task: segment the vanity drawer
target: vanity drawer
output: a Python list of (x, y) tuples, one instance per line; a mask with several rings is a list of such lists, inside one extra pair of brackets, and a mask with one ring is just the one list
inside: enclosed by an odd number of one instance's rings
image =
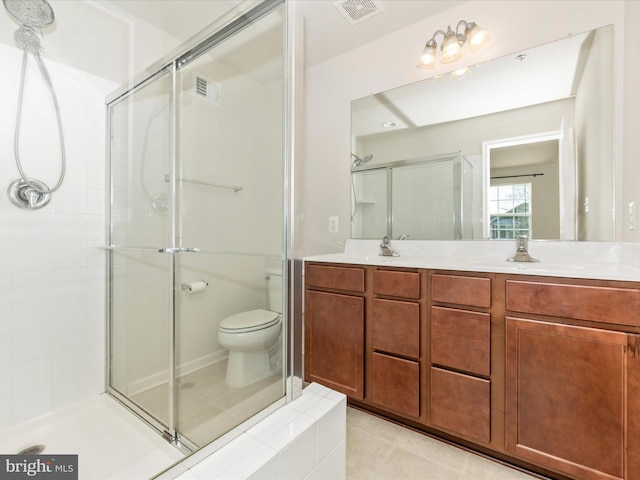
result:
[(365, 272), (364, 268), (352, 267), (333, 266), (313, 264), (307, 264), (305, 270), (305, 277), (306, 285), (312, 287), (324, 288), (360, 292), (364, 292), (365, 288)]
[(419, 374), (419, 363), (378, 353), (373, 353), (372, 358), (372, 402), (379, 406), (417, 419), (420, 415)]
[(420, 277), (418, 272), (406, 272), (386, 270), (374, 270), (373, 275), (373, 290), (374, 294), (400, 297), (412, 299), (420, 299)]
[(431, 395), (430, 400), (431, 424), (468, 438), (486, 443), (490, 443), (490, 381), (431, 367)]
[(372, 306), (372, 337), (373, 349), (408, 357), (418, 359), (420, 355), (420, 308), (418, 303), (381, 299), (374, 299)]
[(432, 307), (431, 314), (431, 363), (478, 375), (490, 376), (490, 315), (486, 313), (473, 312), (441, 307)]
[(510, 280), (506, 281), (506, 309), (509, 311), (545, 315), (623, 325), (640, 326), (640, 290), (636, 289), (600, 286), (534, 282)]
[(487, 278), (450, 275), (434, 274), (432, 277), (432, 300), (438, 302), (448, 303), (479, 307), (490, 308), (491, 304), (491, 279)]

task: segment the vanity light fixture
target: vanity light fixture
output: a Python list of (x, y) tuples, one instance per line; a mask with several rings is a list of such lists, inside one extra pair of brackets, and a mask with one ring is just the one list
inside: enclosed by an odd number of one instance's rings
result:
[[(449, 25), (447, 31), (437, 30), (426, 44), (416, 66), (422, 69), (430, 69), (435, 67), (436, 63), (438, 42), (437, 44), (436, 39), (437, 35), (442, 35), (440, 62), (445, 64), (454, 62), (463, 56), (463, 44), (468, 43), (472, 53), (474, 53), (490, 42), (491, 35), (480, 27), (474, 22), (469, 22), (462, 20), (458, 22), (455, 32)], [(459, 33), (462, 26), (463, 32)]]

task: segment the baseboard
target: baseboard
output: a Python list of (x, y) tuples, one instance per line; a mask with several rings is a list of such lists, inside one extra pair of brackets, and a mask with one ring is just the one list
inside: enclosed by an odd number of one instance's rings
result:
[[(177, 366), (175, 375), (179, 378), (194, 372), (198, 370), (228, 359), (228, 351), (223, 350), (218, 352), (213, 353), (202, 356)], [(132, 396), (162, 385), (166, 383), (170, 372), (166, 369), (158, 372), (132, 382), (128, 384), (126, 389), (127, 395)]]

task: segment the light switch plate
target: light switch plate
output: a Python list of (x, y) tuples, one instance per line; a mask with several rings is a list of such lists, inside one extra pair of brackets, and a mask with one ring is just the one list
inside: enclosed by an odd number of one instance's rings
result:
[(339, 231), (339, 217), (335, 216), (331, 216), (330, 218), (329, 216), (329, 232), (336, 233)]

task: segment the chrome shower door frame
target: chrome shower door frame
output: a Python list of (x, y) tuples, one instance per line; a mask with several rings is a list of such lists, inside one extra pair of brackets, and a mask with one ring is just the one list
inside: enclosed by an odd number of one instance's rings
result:
[[(106, 119), (107, 131), (107, 170), (106, 174), (107, 184), (106, 226), (107, 246), (106, 310), (107, 330), (107, 392), (118, 400), (170, 441), (187, 453), (195, 449), (193, 445), (184, 445), (178, 441), (175, 425), (175, 402), (172, 401), (175, 375), (174, 348), (175, 312), (175, 291), (174, 287), (175, 265), (175, 231), (176, 213), (173, 200), (176, 188), (173, 182), (169, 182), (169, 194), (170, 200), (167, 238), (160, 240), (161, 245), (151, 246), (119, 244), (115, 237), (114, 226), (112, 220), (115, 206), (118, 201), (114, 193), (114, 172), (112, 168), (113, 150), (111, 140), (114, 136), (113, 119), (113, 109), (121, 103), (125, 102), (146, 87), (163, 78), (169, 79), (169, 153), (170, 157), (169, 168), (174, 168), (176, 154), (175, 147), (174, 95), (175, 91), (175, 61), (171, 63), (133, 86), (107, 103)], [(168, 394), (167, 398), (168, 414), (167, 418), (161, 418), (135, 402), (128, 396), (128, 392), (121, 392), (114, 384), (113, 349), (114, 325), (113, 318), (115, 313), (114, 304), (114, 255), (119, 252), (124, 253), (157, 256), (167, 255), (169, 274), (165, 292), (168, 304), (166, 323), (168, 341), (167, 348), (169, 359), (167, 364)], [(170, 175), (176, 174), (172, 169)]]

